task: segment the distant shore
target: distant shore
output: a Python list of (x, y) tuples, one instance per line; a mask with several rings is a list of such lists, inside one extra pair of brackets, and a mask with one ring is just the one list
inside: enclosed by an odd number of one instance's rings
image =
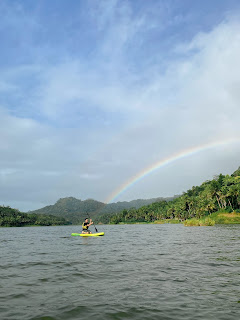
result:
[[(164, 219), (156, 220), (151, 222), (143, 221), (142, 222), (134, 221), (119, 222), (118, 224), (105, 224), (101, 223), (97, 224), (98, 226), (111, 225), (117, 225), (140, 224), (182, 224), (186, 226), (213, 226), (216, 224), (240, 224), (240, 213), (234, 211), (229, 213), (223, 212), (216, 212), (204, 217), (198, 219), (196, 218), (189, 219), (183, 220), (184, 221), (174, 218), (176, 219)], [(46, 225), (39, 225), (33, 224), (33, 225), (11, 226), (0, 226), (0, 228), (5, 228), (18, 227), (16, 228), (25, 227), (46, 227)], [(66, 225), (66, 224), (62, 224), (64, 225), (48, 225), (52, 227), (62, 226)], [(67, 224), (69, 227), (72, 226), (77, 226), (81, 227), (81, 224), (77, 225)]]
[(216, 224), (240, 224), (240, 213), (234, 211), (234, 212), (229, 213), (223, 212), (216, 212), (204, 217), (197, 219), (198, 218), (187, 219), (183, 221), (182, 221), (178, 219), (164, 219), (156, 220), (152, 222), (122, 222), (118, 223), (119, 225), (130, 224), (183, 224), (186, 226), (213, 226)]

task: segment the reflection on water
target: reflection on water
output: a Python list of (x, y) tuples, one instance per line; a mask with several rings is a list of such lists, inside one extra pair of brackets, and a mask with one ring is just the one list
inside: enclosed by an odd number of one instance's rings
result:
[(71, 232), (79, 232), (79, 226), (24, 228), (0, 228), (0, 234), (0, 316), (1, 320), (22, 319), (90, 319), (141, 319), (238, 319), (240, 315), (240, 267), (239, 238), (240, 225), (188, 228), (181, 225), (120, 225), (118, 226), (102, 226), (98, 228), (106, 232), (104, 237), (91, 238), (71, 237)]

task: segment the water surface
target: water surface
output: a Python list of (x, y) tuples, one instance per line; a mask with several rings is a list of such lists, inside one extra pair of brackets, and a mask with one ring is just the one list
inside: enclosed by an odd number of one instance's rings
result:
[(240, 315), (240, 225), (207, 227), (185, 227), (181, 225), (117, 225), (115, 226), (98, 226), (99, 231), (105, 231), (105, 237), (87, 238), (71, 237), (71, 232), (80, 232), (80, 226), (46, 227), (12, 228), (0, 228), (0, 320), (15, 320), (87, 319), (91, 317), (95, 319), (185, 319), (212, 319), (237, 320)]

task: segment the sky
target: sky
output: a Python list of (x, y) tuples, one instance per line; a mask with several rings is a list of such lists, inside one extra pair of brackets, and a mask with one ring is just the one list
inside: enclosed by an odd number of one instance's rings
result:
[[(172, 196), (183, 192), (212, 178), (219, 173), (230, 174), (240, 166), (240, 2), (236, 0), (69, 0), (0, 0), (0, 205), (8, 205), (23, 211), (33, 210), (56, 202), (59, 198), (71, 196), (84, 200), (90, 198), (105, 202)], [(186, 151), (187, 155), (160, 167), (155, 164)], [(142, 178), (132, 183), (141, 172), (145, 172)], [(156, 167), (146, 175), (147, 168)], [(199, 152), (188, 153), (193, 148)]]

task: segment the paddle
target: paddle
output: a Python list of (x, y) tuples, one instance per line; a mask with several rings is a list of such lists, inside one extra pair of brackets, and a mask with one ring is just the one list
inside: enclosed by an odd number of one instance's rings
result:
[[(96, 232), (98, 232), (98, 231), (94, 223), (93, 224), (95, 228)], [(87, 214), (91, 222), (91, 219), (88, 213)]]

